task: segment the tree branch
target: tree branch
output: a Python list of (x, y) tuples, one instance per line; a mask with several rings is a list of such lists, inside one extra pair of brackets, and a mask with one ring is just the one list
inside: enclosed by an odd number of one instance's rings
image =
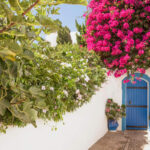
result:
[[(38, 4), (40, 0), (35, 0), (37, 1), (33, 4), (27, 9), (22, 13), (22, 17), (23, 16), (29, 12), (33, 7), (36, 7), (34, 6)], [(15, 22), (10, 23), (7, 27), (4, 27), (4, 28), (0, 30), (0, 33), (2, 33), (10, 28), (14, 25), (15, 25)]]

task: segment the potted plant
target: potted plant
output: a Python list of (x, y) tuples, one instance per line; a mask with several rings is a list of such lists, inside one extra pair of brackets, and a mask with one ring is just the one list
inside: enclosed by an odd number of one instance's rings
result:
[(111, 131), (116, 131), (117, 127), (118, 127), (118, 123), (117, 120), (122, 117), (126, 116), (125, 109), (125, 105), (123, 105), (121, 106), (114, 102), (113, 99), (109, 98), (107, 101), (106, 105), (106, 109), (105, 112), (107, 117), (108, 123), (108, 129)]

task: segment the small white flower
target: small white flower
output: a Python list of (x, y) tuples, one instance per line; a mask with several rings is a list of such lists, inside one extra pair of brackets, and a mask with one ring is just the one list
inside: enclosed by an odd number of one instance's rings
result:
[(68, 79), (71, 79), (70, 75), (69, 77), (68, 75)]
[(72, 65), (71, 64), (62, 62), (61, 65), (67, 67), (72, 67)]
[(73, 56), (71, 56), (71, 59), (73, 59)]
[(46, 90), (46, 87), (44, 86), (41, 87), (42, 90)]
[(81, 84), (84, 86), (86, 86), (86, 83)]
[(60, 77), (62, 77), (62, 74), (60, 74)]
[(87, 83), (90, 79), (86, 74), (85, 76), (85, 80)]
[(80, 94), (79, 93), (77, 99), (81, 100), (82, 99), (82, 95)]
[(80, 101), (78, 105), (81, 106), (81, 102)]
[(88, 59), (86, 59), (86, 62), (88, 62)]
[(72, 65), (70, 64), (65, 65), (68, 67), (72, 67)]
[(65, 90), (63, 90), (63, 92), (68, 98), (68, 92)]
[(82, 75), (80, 76), (83, 78), (86, 76)]
[(85, 59), (80, 59), (80, 61), (83, 61)]
[(72, 53), (72, 51), (69, 52)]
[(47, 70), (48, 74), (49, 73), (53, 72), (51, 70)]
[(57, 98), (60, 99), (60, 95), (58, 95)]
[(42, 110), (44, 114), (45, 113), (48, 111), (45, 109)]
[(76, 94), (79, 94), (80, 92), (80, 90), (78, 88), (76, 91)]
[(37, 64), (38, 67), (41, 65)]
[(77, 82), (81, 79), (79, 78), (77, 78), (76, 81)]
[(50, 90), (53, 91), (54, 91), (54, 87), (50, 87)]

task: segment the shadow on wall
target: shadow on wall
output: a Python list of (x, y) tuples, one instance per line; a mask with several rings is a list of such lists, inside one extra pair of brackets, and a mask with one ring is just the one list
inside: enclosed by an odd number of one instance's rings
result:
[(121, 150), (131, 150), (129, 149), (138, 150), (149, 150), (150, 148), (150, 144), (149, 139), (150, 141), (150, 135), (149, 131), (136, 131), (127, 130), (129, 131), (122, 132), (120, 131), (115, 133), (113, 132), (107, 132), (107, 134), (91, 147), (89, 150)]

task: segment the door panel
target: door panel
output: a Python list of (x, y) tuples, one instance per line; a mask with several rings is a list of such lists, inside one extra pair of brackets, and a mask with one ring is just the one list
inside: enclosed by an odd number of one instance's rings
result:
[(137, 84), (127, 83), (126, 94), (126, 129), (146, 129), (147, 127), (147, 84), (144, 80), (140, 81), (136, 80)]

